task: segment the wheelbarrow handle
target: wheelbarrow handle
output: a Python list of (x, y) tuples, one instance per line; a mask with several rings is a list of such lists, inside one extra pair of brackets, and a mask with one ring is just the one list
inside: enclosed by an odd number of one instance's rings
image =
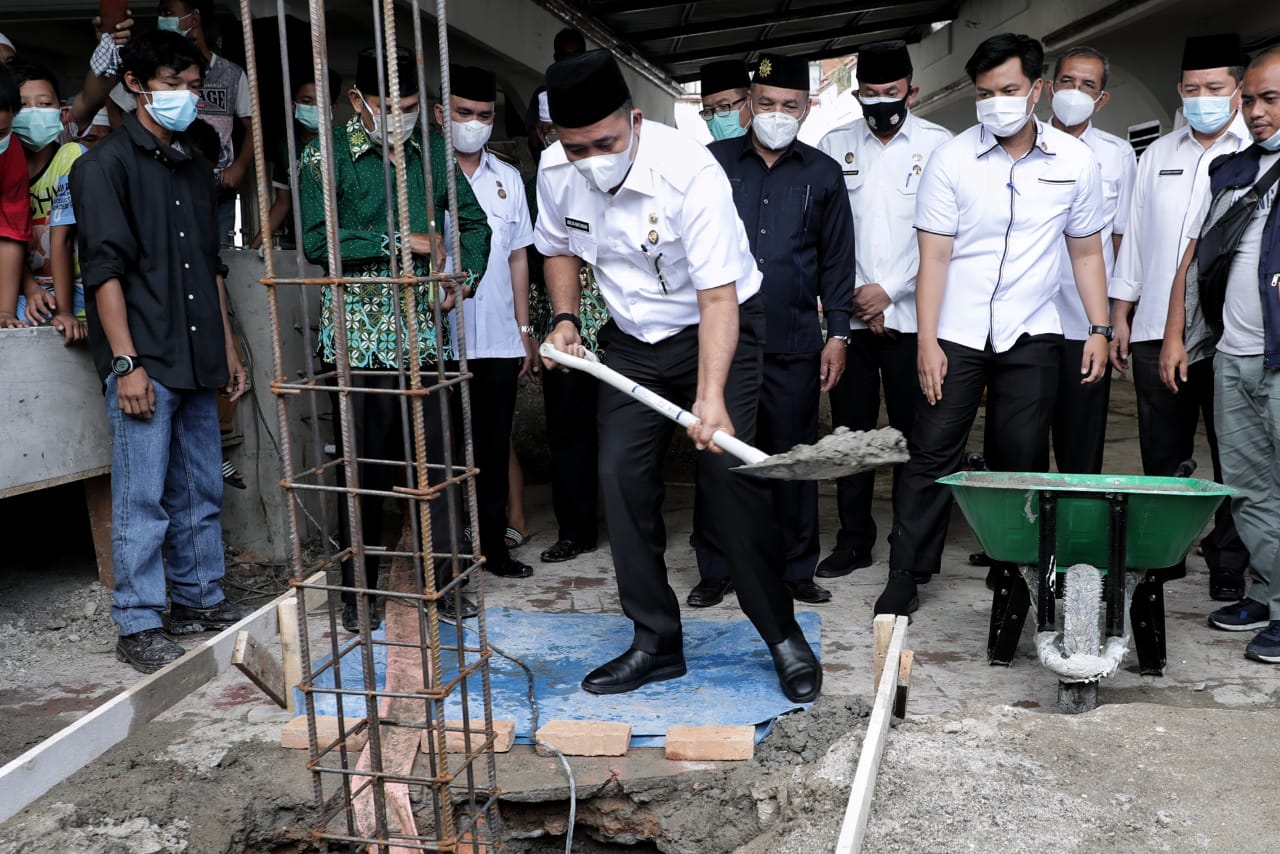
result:
[[(540, 355), (566, 367), (585, 372), (610, 385), (632, 398), (686, 428), (700, 423), (699, 418), (691, 412), (666, 399), (601, 363), (594, 353), (584, 350), (584, 357), (578, 357), (558, 350), (544, 342), (539, 349)], [(760, 462), (767, 459), (769, 455), (721, 430), (716, 430), (711, 439), (719, 447), (748, 464)]]

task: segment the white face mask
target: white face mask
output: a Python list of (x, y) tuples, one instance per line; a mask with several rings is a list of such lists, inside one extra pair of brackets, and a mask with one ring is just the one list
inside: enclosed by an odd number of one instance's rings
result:
[(632, 165), (631, 155), (635, 141), (634, 129), (629, 126), (629, 141), (626, 149), (621, 152), (597, 155), (572, 161), (573, 165), (598, 192), (608, 193), (623, 183)]
[(752, 130), (760, 144), (773, 151), (784, 149), (794, 141), (800, 127), (800, 120), (783, 112), (754, 113), (753, 108)]
[(1000, 96), (987, 98), (976, 103), (977, 120), (990, 132), (998, 138), (1006, 138), (1017, 134), (1026, 124), (1030, 117), (1028, 110), (1031, 93), (1026, 96)]
[(1089, 120), (1093, 113), (1097, 101), (1078, 89), (1061, 89), (1054, 93), (1052, 101), (1052, 110), (1054, 115), (1064, 127), (1075, 127)]
[(458, 152), (468, 154), (480, 151), (490, 139), (493, 126), (474, 119), (464, 122), (454, 121), (451, 126), (454, 149)]
[[(369, 132), (370, 137), (380, 145), (385, 145), (388, 136), (381, 125), (381, 116), (379, 112), (372, 109), (365, 99), (363, 95), (358, 93), (361, 101), (368, 112), (374, 127)], [(405, 111), (402, 115), (402, 128), (398, 136), (391, 141), (393, 146), (398, 146), (404, 143), (412, 134), (417, 124), (419, 113), (416, 109), (412, 111)], [(387, 117), (389, 125), (392, 121), (392, 116), (388, 112)]]

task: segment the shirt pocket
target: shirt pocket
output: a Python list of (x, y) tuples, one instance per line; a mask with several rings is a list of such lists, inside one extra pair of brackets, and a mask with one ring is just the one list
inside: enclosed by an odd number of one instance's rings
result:
[(569, 227), (568, 234), (568, 244), (572, 254), (587, 263), (594, 265), (597, 261), (597, 248), (596, 239), (590, 234)]
[(807, 231), (815, 201), (815, 191), (812, 185), (792, 185), (788, 188), (785, 212), (786, 221), (798, 223), (797, 233), (803, 233)]
[(846, 190), (851, 193), (855, 193), (863, 188), (865, 181), (865, 176), (861, 169), (847, 168), (843, 170), (843, 177)]
[(1044, 208), (1044, 213), (1050, 216), (1054, 216), (1069, 208), (1074, 200), (1077, 189), (1077, 177), (1059, 177), (1048, 175), (1037, 177), (1034, 187), (1035, 197)]

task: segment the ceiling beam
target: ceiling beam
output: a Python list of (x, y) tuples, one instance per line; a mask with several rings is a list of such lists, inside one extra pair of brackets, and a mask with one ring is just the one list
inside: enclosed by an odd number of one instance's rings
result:
[(669, 8), (695, 5), (700, 0), (685, 0), (679, 3), (672, 0), (633, 0), (629, 2), (625, 0), (586, 0), (578, 5), (587, 13), (596, 16), (602, 16), (637, 13)]
[[(791, 55), (805, 61), (817, 61), (856, 54), (865, 45), (876, 40), (868, 37), (853, 45), (840, 45), (841, 39), (830, 40), (822, 49)], [(680, 83), (696, 82), (699, 78), (699, 67), (693, 67), (686, 71), (677, 71), (673, 73), (673, 79)], [(918, 43), (919, 37), (906, 39), (910, 43)]]
[(828, 41), (842, 40), (889, 32), (930, 23), (933, 18), (933, 14), (918, 14), (913, 16), (856, 24), (839, 30), (811, 31), (768, 39), (726, 44), (721, 46), (698, 48), (682, 53), (655, 56), (655, 61), (667, 67), (684, 63), (727, 57), (732, 58), (760, 52)]
[(778, 24), (794, 23), (839, 16), (850, 16), (890, 8), (896, 5), (884, 0), (870, 0), (870, 2), (845, 2), (772, 13), (710, 20), (676, 26), (637, 31), (628, 34), (628, 40), (635, 42), (643, 42), (708, 35)]

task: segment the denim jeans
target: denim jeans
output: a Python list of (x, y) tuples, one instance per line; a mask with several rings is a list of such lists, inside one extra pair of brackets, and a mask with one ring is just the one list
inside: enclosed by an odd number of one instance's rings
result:
[(112, 486), (112, 549), (115, 573), (112, 616), (123, 636), (161, 626), (166, 603), (166, 563), (172, 601), (191, 607), (209, 609), (225, 599), (219, 582), (225, 573), (220, 514), (223, 494), (222, 459), (215, 390), (173, 391), (153, 379), (156, 407), (149, 422), (123, 413), (118, 404), (115, 375), (107, 378), (105, 404), (113, 435)]

